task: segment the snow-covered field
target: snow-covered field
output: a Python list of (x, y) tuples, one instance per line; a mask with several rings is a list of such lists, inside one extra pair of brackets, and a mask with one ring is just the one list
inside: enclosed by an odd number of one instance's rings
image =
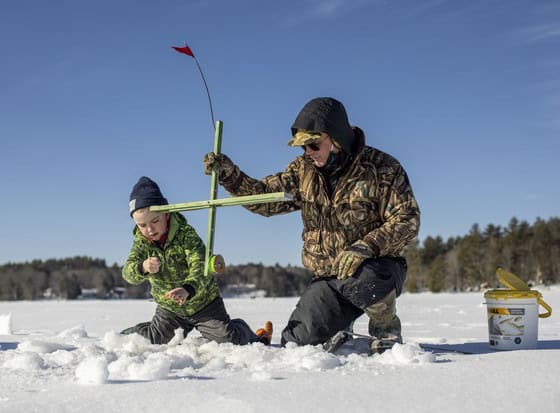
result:
[[(238, 346), (206, 342), (195, 332), (183, 341), (179, 334), (169, 345), (151, 345), (140, 336), (120, 336), (116, 332), (137, 322), (149, 320), (154, 312), (154, 302), (138, 301), (0, 302), (0, 412), (180, 412), (291, 412), (537, 412), (560, 412), (560, 316), (560, 288), (539, 289), (553, 309), (553, 316), (539, 321), (538, 349), (498, 352), (489, 349), (486, 310), (482, 293), (440, 294), (405, 294), (397, 300), (406, 343), (382, 355), (368, 356), (361, 353), (366, 341), (357, 340), (342, 347), (336, 355), (326, 353), (319, 347), (278, 347), (280, 332), (297, 300), (293, 298), (226, 299), (226, 306), (232, 317), (243, 317), (255, 330), (269, 318), (275, 325), (272, 347), (260, 345)], [(355, 325), (355, 331), (366, 334), (367, 320), (362, 316)], [(425, 351), (418, 344), (431, 344), (447, 351)], [(473, 353), (461, 355), (457, 350)]]

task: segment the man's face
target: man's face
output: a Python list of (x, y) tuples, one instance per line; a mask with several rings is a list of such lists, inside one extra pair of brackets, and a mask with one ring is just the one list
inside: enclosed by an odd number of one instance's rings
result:
[(333, 144), (329, 136), (325, 133), (321, 133), (321, 138), (313, 141), (308, 144), (302, 146), (305, 152), (305, 154), (311, 158), (316, 167), (320, 168), (325, 166), (330, 154), (331, 150), (336, 154), (339, 150)]
[(167, 214), (163, 213), (151, 212), (147, 207), (134, 212), (132, 216), (138, 228), (143, 236), (152, 241), (159, 241), (166, 232), (167, 230)]

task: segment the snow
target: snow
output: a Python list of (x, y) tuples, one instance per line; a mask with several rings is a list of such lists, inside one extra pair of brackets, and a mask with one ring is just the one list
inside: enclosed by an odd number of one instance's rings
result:
[[(273, 345), (268, 347), (258, 343), (245, 346), (208, 342), (195, 332), (184, 338), (180, 329), (168, 345), (152, 345), (139, 335), (123, 336), (117, 334), (121, 329), (151, 318), (156, 304), (147, 300), (0, 302), (0, 412), (72, 412), (95, 411), (111, 412), (194, 411), (198, 413), (219, 411), (240, 412), (432, 412), (511, 412), (560, 411), (560, 321), (556, 314), (539, 321), (539, 340), (537, 348), (532, 350), (496, 351), (489, 348), (486, 308), (482, 293), (405, 294), (397, 300), (405, 342), (380, 355), (367, 356), (367, 340), (359, 338), (345, 345), (335, 354), (326, 353), (318, 346), (279, 346), (280, 333), (296, 303), (297, 298), (233, 298), (225, 300), (230, 316), (244, 318), (255, 330), (269, 318), (274, 324)], [(538, 288), (554, 310), (560, 308), (560, 287)], [(358, 333), (367, 334), (367, 318), (361, 317), (354, 325)], [(430, 351), (424, 349), (428, 344), (439, 349)]]

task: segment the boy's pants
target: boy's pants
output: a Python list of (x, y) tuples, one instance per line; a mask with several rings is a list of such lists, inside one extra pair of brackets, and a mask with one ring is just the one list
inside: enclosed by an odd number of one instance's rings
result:
[(334, 278), (321, 278), (315, 279), (301, 297), (289, 319), (288, 324), (283, 331), (281, 341), (283, 345), (289, 342), (294, 342), (300, 345), (313, 345), (322, 344), (339, 331), (348, 328), (350, 324), (365, 312), (370, 318), (369, 329), (370, 333), (380, 337), (386, 334), (397, 334), (400, 338), (400, 321), (396, 315), (395, 298), (399, 295), (406, 276), (406, 262), (403, 258), (383, 257), (367, 259), (359, 268), (353, 276), (342, 280)]
[(150, 322), (144, 322), (123, 330), (120, 334), (128, 334), (137, 333), (149, 339), (152, 344), (166, 344), (173, 338), (175, 329), (182, 328), (185, 336), (195, 328), (200, 332), (203, 337), (220, 343), (228, 342), (241, 345), (259, 341), (255, 334), (243, 319), (230, 319), (223, 302), (222, 298), (218, 297), (208, 305), (200, 311), (190, 316), (182, 316), (169, 311), (158, 305), (154, 316)]

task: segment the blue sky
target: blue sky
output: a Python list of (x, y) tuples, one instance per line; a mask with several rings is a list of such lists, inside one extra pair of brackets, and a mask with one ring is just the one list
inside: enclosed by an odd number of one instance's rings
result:
[[(130, 249), (132, 223), (127, 211), (130, 190), (140, 176), (146, 175), (157, 181), (171, 203), (208, 199), (210, 178), (203, 174), (202, 156), (213, 148), (213, 131), (204, 87), (194, 60), (170, 49), (188, 42), (204, 70), (213, 99), (215, 116), (224, 122), (223, 150), (250, 175), (259, 178), (282, 170), (300, 151), (287, 146), (291, 124), (306, 101), (316, 96), (333, 96), (345, 103), (351, 122), (365, 130), (368, 143), (397, 157), (407, 170), (422, 211), (421, 237), (465, 235), (474, 223), (504, 225), (514, 216), (527, 221), (559, 215), (560, 199), (558, 160), (560, 148), (560, 3), (556, 1), (477, 0), (469, 1), (367, 1), (357, 0), (243, 1), (23, 1), (5, 0), (0, 11), (0, 63), (1, 215), (0, 263), (84, 255), (122, 264)], [(265, 219), (236, 206), (218, 209), (215, 248), (230, 263), (300, 264), (301, 224), (299, 213)], [(207, 211), (186, 213), (189, 222), (206, 238)]]

